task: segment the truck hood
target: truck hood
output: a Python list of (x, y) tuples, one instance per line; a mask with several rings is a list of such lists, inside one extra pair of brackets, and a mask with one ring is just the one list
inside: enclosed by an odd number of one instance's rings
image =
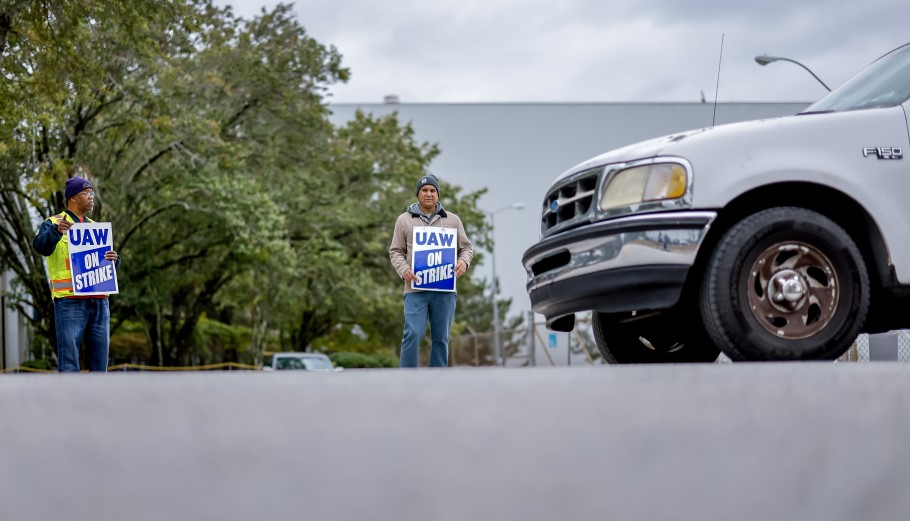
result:
[(828, 186), (851, 196), (863, 205), (874, 205), (877, 196), (873, 188), (907, 176), (904, 161), (881, 161), (882, 157), (876, 158), (876, 148), (910, 150), (907, 121), (903, 106), (899, 106), (840, 112), (814, 113), (736, 123), (668, 135), (611, 151), (584, 162), (562, 174), (555, 184), (566, 177), (591, 168), (657, 157), (677, 157), (685, 159), (693, 169), (693, 208), (721, 208), (734, 198), (761, 186), (784, 182), (804, 182)]
[(685, 156), (685, 151), (689, 144), (695, 141), (703, 142), (716, 139), (723, 140), (728, 133), (753, 132), (763, 132), (766, 127), (779, 125), (782, 121), (796, 119), (795, 115), (786, 117), (756, 120), (729, 124), (686, 131), (667, 135), (633, 144), (610, 151), (587, 160), (571, 168), (559, 176), (553, 184), (557, 184), (563, 179), (576, 173), (599, 166), (645, 159), (661, 155), (680, 155)]
[(692, 134), (683, 139), (669, 142), (659, 151), (660, 155), (682, 157), (692, 165), (695, 184), (693, 206), (703, 208), (722, 208), (735, 197), (762, 186), (785, 182), (802, 182), (823, 185), (850, 195), (864, 205), (875, 204), (875, 182), (881, 186), (907, 175), (904, 161), (883, 161), (865, 152), (876, 147), (908, 149), (908, 133), (907, 120), (902, 106), (884, 108), (826, 113), (813, 113), (720, 126), (706, 132)]

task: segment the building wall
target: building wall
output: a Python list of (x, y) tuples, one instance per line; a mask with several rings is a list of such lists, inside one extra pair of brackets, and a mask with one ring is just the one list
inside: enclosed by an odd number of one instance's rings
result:
[[(472, 191), (487, 187), (488, 191), (480, 200), (482, 209), (491, 212), (515, 202), (525, 202), (525, 210), (506, 210), (495, 216), (496, 265), (502, 294), (513, 299), (511, 314), (525, 313), (531, 309), (525, 289), (526, 276), (520, 261), (524, 251), (538, 240), (540, 210), (545, 192), (554, 178), (571, 167), (601, 153), (636, 142), (680, 131), (711, 126), (715, 116), (717, 125), (741, 121), (792, 115), (808, 106), (809, 102), (792, 103), (722, 103), (717, 105), (698, 103), (585, 103), (427, 104), (334, 104), (329, 106), (334, 124), (341, 124), (353, 118), (357, 110), (380, 115), (397, 112), (401, 121), (412, 123), (417, 140), (439, 144), (441, 153), (430, 169), (442, 179)], [(492, 276), (488, 254), (483, 265), (471, 267), (487, 277)], [(444, 205), (446, 194), (441, 193), (441, 199)]]

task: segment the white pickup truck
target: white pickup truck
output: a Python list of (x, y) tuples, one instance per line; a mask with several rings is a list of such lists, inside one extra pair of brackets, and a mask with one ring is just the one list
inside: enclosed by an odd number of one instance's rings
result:
[(555, 180), (543, 201), (540, 241), (525, 252), (523, 262), (529, 276), (528, 290), (533, 309), (546, 317), (549, 328), (559, 331), (573, 330), (576, 312), (593, 311), (594, 339), (607, 362), (713, 362), (721, 350), (733, 360), (832, 360), (846, 351), (860, 332), (871, 333), (910, 327), (910, 168), (903, 155), (909, 149), (910, 51), (909, 43), (879, 58), (862, 72), (801, 113), (794, 116), (719, 126), (662, 137), (608, 152), (572, 168)]

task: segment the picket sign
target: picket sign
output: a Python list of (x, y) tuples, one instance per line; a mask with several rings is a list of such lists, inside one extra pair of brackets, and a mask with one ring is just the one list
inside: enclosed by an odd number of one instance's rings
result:
[(456, 292), (456, 284), (455, 267), (457, 259), (457, 229), (451, 228), (429, 227), (414, 227), (412, 238), (413, 255), (412, 260), (412, 270), (419, 280), (410, 282), (412, 289), (430, 291)]
[(113, 242), (111, 223), (75, 223), (67, 232), (70, 265), (73, 281), (74, 294), (80, 296), (103, 295), (115, 294), (119, 292), (115, 263), (104, 258), (105, 252), (111, 251)]

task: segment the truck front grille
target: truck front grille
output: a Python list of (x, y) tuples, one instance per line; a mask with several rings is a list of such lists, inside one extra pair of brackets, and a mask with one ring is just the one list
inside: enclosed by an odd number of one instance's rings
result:
[(541, 232), (544, 237), (560, 229), (568, 228), (574, 223), (578, 223), (584, 221), (593, 208), (594, 197), (599, 176), (603, 169), (597, 168), (574, 176), (564, 183), (559, 185), (549, 192), (544, 201), (541, 223)]

